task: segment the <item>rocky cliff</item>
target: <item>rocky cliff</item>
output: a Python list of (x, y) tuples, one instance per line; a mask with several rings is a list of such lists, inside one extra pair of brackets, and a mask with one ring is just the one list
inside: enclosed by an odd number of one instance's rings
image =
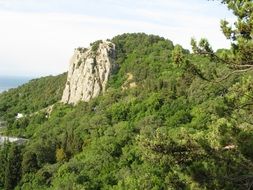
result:
[(115, 45), (108, 41), (100, 41), (93, 43), (89, 49), (81, 48), (77, 48), (74, 53), (73, 57), (71, 58), (70, 63), (66, 85), (63, 94), (62, 98), (62, 102), (75, 104), (79, 101), (86, 101), (86, 102), (104, 92), (106, 88), (107, 80), (108, 82), (109, 77), (116, 68), (115, 59)]

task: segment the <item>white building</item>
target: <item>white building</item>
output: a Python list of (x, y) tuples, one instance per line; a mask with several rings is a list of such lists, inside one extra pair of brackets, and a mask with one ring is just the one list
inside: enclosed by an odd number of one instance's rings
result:
[(21, 113), (18, 113), (16, 117), (14, 118), (19, 119), (24, 117), (25, 116)]

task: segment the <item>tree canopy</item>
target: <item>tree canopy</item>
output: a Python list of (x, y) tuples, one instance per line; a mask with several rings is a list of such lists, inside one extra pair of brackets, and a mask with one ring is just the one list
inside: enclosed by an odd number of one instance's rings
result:
[[(171, 190), (190, 189), (198, 190), (207, 189), (241, 190), (252, 189), (253, 175), (253, 114), (253, 73), (250, 69), (252, 56), (247, 57), (246, 46), (252, 48), (252, 31), (241, 29), (239, 25), (248, 25), (252, 28), (252, 1), (233, 0), (221, 2), (227, 5), (229, 9), (233, 10), (238, 19), (237, 23), (232, 28), (222, 20), (222, 29), (232, 43), (231, 49), (214, 52), (205, 38), (198, 43), (192, 40), (193, 49), (196, 54), (192, 54), (179, 45), (175, 45), (169, 40), (158, 36), (139, 33), (119, 35), (110, 40), (116, 45), (116, 60), (120, 69), (110, 77), (106, 93), (93, 99), (89, 102), (81, 102), (75, 106), (59, 103), (66, 79), (66, 74), (53, 77), (47, 77), (34, 80), (16, 89), (0, 94), (0, 116), (9, 122), (5, 133), (14, 136), (21, 136), (28, 139), (22, 146), (8, 143), (0, 147), (0, 189), (49, 189), (54, 190), (63, 189), (123, 189)], [(25, 113), (25, 117), (18, 119), (14, 118), (17, 113)], [(249, 71), (239, 75), (229, 74), (246, 70)], [(48, 111), (47, 106), (54, 104), (52, 111)], [(213, 82), (218, 79), (230, 76), (220, 82)]]
[(250, 0), (222, 0), (221, 2), (226, 5), (228, 9), (232, 11), (236, 18), (236, 20), (233, 25), (225, 20), (221, 20), (221, 28), (226, 38), (231, 41), (231, 49), (224, 51), (220, 54), (215, 53), (206, 39), (201, 39), (199, 43), (197, 44), (196, 40), (192, 39), (191, 43), (192, 45), (193, 52), (201, 55), (208, 56), (213, 60), (218, 61), (216, 62), (227, 64), (228, 67), (233, 70), (224, 77), (223, 78), (225, 79), (232, 75), (232, 74), (245, 72), (253, 70), (253, 2)]

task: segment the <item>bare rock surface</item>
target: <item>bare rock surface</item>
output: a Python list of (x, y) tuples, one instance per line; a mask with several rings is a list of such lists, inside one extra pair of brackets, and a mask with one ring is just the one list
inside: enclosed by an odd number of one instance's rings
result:
[(61, 101), (65, 103), (75, 104), (79, 102), (79, 101), (83, 101), (87, 102), (91, 99), (98, 96), (101, 93), (105, 92), (106, 88), (106, 85), (108, 81), (109, 77), (117, 67), (115, 63), (115, 46), (112, 42), (106, 41), (100, 41), (95, 47), (93, 46), (88, 49), (82, 48), (77, 48), (74, 53), (73, 57), (71, 58), (70, 63), (66, 85), (63, 94)]

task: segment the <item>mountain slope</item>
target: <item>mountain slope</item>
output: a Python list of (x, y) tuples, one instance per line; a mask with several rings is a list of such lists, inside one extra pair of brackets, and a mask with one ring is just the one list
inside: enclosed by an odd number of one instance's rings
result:
[[(187, 51), (183, 49), (180, 55), (188, 59), (179, 64), (174, 61), (174, 57), (177, 51), (172, 42), (158, 36), (142, 34), (124, 34), (111, 39), (116, 46), (116, 61), (119, 65), (119, 71), (109, 79), (106, 93), (95, 98), (88, 102), (81, 102), (75, 106), (56, 103), (52, 112), (48, 118), (44, 112), (26, 117), (27, 121), (22, 129), (12, 129), (30, 140), (22, 147), (22, 158), (18, 159), (20, 172), (15, 176), (20, 176), (17, 181), (14, 177), (12, 183), (17, 185), (17, 189), (183, 189), (245, 189), (251, 182), (253, 158), (252, 109), (253, 83), (252, 73), (241, 75), (235, 75), (221, 83), (204, 80), (197, 71), (200, 67), (204, 76), (210, 74), (210, 69), (216, 68), (218, 72), (223, 72), (225, 65), (217, 65), (206, 58), (192, 55)], [(17, 150), (4, 148), (0, 154), (0, 161), (8, 163), (15, 158), (12, 153)], [(11, 174), (0, 170), (0, 184), (6, 185)], [(6, 154), (9, 154), (9, 162), (4, 159)]]
[(2, 117), (6, 120), (12, 120), (18, 113), (29, 114), (51, 105), (60, 100), (66, 80), (66, 73), (56, 76), (50, 76), (32, 80), (28, 83), (21, 86), (15, 89), (11, 89), (7, 92), (1, 93), (0, 96), (0, 118)]

